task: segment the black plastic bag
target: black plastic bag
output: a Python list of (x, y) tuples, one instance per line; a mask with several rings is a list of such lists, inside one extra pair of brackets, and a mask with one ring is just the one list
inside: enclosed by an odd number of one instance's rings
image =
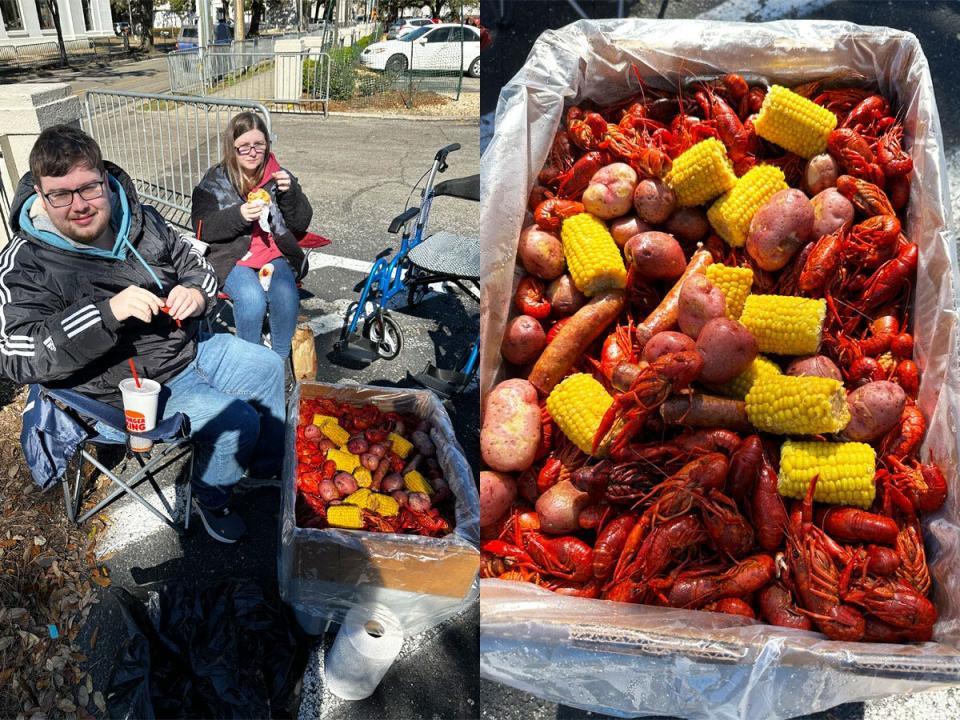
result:
[(247, 718), (290, 717), (293, 711), (293, 691), (305, 668), (308, 648), (304, 636), (276, 597), (267, 596), (257, 583), (247, 580), (229, 580), (212, 587), (199, 588), (185, 582), (167, 582), (152, 589), (146, 606), (120, 587), (110, 590), (122, 610), (129, 637), (113, 670), (107, 692), (110, 718)]

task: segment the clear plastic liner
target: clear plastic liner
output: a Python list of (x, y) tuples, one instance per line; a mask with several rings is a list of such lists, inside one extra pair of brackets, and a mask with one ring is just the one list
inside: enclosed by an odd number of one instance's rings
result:
[[(412, 636), (451, 618), (477, 599), (479, 562), (479, 495), (473, 475), (455, 435), (449, 416), (436, 396), (429, 391), (309, 382), (299, 383), (288, 405), (279, 552), (278, 573), (281, 596), (293, 609), (307, 632), (322, 633), (326, 621), (342, 623), (352, 606), (385, 606), (399, 621), (406, 636)], [(295, 516), (296, 431), (300, 398), (320, 396), (358, 405), (372, 403), (382, 410), (409, 413), (430, 421), (436, 456), (455, 499), (455, 526), (453, 532), (442, 538), (336, 529), (297, 528)]]
[(698, 718), (786, 718), (819, 711), (843, 703), (960, 683), (960, 492), (957, 487), (958, 443), (957, 262), (949, 208), (943, 143), (928, 65), (915, 35), (893, 29), (823, 21), (784, 21), (762, 24), (691, 21), (614, 20), (584, 21), (541, 35), (522, 70), (501, 92), (495, 135), (482, 160), (481, 226), (483, 230), (481, 329), (482, 333), (481, 390), (485, 395), (503, 375), (498, 348), (510, 311), (518, 236), (524, 220), (527, 197), (546, 158), (566, 105), (590, 99), (606, 106), (637, 92), (632, 64), (648, 84), (676, 90), (687, 79), (741, 73), (751, 81), (794, 85), (822, 79), (830, 86), (859, 85), (876, 88), (897, 108), (905, 129), (904, 143), (915, 163), (905, 233), (920, 249), (914, 313), (915, 358), (923, 374), (918, 403), (930, 423), (922, 454), (939, 462), (951, 488), (945, 507), (926, 518), (924, 528), (934, 587), (932, 598), (941, 615), (931, 643), (907, 645), (835, 642), (817, 633), (776, 628), (733, 616), (559, 596), (529, 584), (481, 580), (481, 675), (558, 703), (626, 717), (661, 714)]

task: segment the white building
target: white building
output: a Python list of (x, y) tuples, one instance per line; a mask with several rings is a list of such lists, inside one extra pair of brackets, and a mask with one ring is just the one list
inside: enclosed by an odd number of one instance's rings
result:
[[(53, 19), (46, 0), (0, 0), (0, 45), (25, 45), (41, 42), (56, 41), (56, 32)], [(114, 34), (113, 22), (109, 0), (57, 0), (63, 37), (67, 40), (109, 36)]]

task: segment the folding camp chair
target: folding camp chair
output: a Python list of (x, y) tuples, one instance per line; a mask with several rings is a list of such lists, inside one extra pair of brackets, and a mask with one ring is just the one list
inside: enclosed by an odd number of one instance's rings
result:
[[(173, 509), (161, 491), (154, 475), (185, 456), (190, 455), (189, 471), (192, 479), (193, 448), (189, 436), (189, 419), (181, 412), (160, 422), (153, 431), (138, 434), (157, 443), (148, 453), (126, 452), (134, 457), (140, 467), (126, 479), (105, 466), (88, 450), (88, 446), (126, 445), (125, 419), (122, 411), (72, 390), (42, 388), (34, 384), (30, 389), (21, 437), (24, 453), (35, 479), (44, 489), (57, 481), (61, 482), (68, 518), (78, 524), (84, 523), (123, 495), (128, 494), (166, 524), (179, 532)], [(102, 473), (117, 487), (107, 497), (85, 513), (79, 515), (83, 499), (83, 473), (85, 460)], [(144, 482), (149, 482), (162, 505), (162, 509), (150, 503), (137, 489)], [(190, 506), (192, 487), (188, 481), (183, 530), (189, 529)], [(100, 422), (110, 430), (100, 434), (93, 428)], [(71, 478), (70, 463), (76, 466)]]

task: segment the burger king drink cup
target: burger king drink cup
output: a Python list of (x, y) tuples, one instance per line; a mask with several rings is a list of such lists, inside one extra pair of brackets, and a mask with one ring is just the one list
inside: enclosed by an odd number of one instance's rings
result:
[[(144, 432), (155, 429), (158, 405), (158, 399), (161, 386), (158, 382), (148, 379), (141, 379), (139, 388), (135, 379), (128, 378), (121, 381), (119, 385), (122, 396), (126, 426), (128, 432)], [(129, 448), (135, 452), (146, 452), (152, 448), (153, 441), (132, 435), (129, 435)]]

